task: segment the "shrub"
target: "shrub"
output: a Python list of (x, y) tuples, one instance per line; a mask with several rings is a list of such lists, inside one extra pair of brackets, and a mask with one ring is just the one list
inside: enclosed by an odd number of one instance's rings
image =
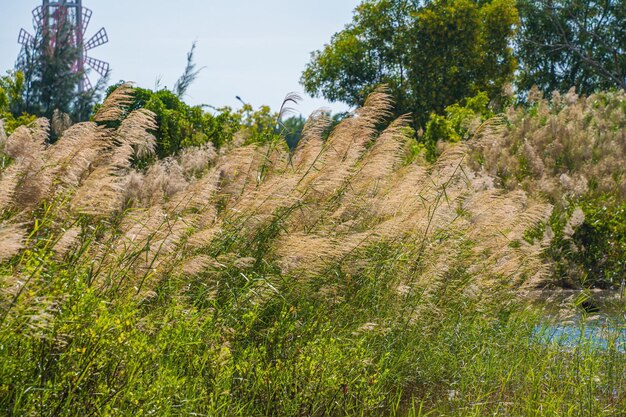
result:
[[(154, 113), (157, 128), (154, 133), (156, 137), (156, 155), (161, 158), (176, 154), (185, 147), (198, 146), (211, 142), (214, 146), (219, 147), (230, 141), (239, 128), (240, 118), (228, 109), (223, 109), (216, 117), (206, 112), (199, 106), (189, 106), (182, 101), (172, 92), (165, 89), (155, 92), (137, 87), (134, 91), (134, 101), (130, 107), (131, 111), (140, 108), (144, 108)], [(113, 91), (114, 87), (109, 91)]]
[(17, 127), (29, 124), (35, 120), (35, 116), (30, 115), (23, 113), (18, 115), (18, 110), (21, 106), (22, 94), (24, 87), (24, 75), (19, 71), (14, 73), (9, 73), (4, 76), (0, 76), (0, 118), (4, 123), (4, 129), (7, 134), (11, 134)]
[(451, 143), (469, 139), (481, 122), (493, 116), (493, 112), (489, 108), (489, 98), (485, 92), (479, 92), (476, 96), (466, 98), (464, 106), (457, 103), (445, 108), (444, 116), (431, 113), (429, 120), (426, 124), (426, 128), (421, 140), (425, 147), (427, 160), (434, 161), (438, 157), (440, 152), (437, 146), (438, 142)]
[(572, 237), (575, 249), (570, 255), (573, 260), (581, 265), (588, 281), (602, 287), (618, 288), (626, 278), (626, 201), (616, 202), (614, 196), (605, 195), (597, 198), (586, 199), (580, 202), (586, 219), (576, 230)]
[[(203, 106), (190, 106), (185, 103), (174, 93), (166, 89), (156, 91), (140, 88), (134, 88), (132, 95), (132, 102), (125, 112), (130, 112), (143, 108), (155, 114), (156, 129), (152, 131), (156, 138), (156, 156), (160, 158), (179, 154), (185, 148), (196, 147), (211, 143), (215, 148), (219, 148), (233, 141), (235, 135), (239, 134), (245, 144), (257, 143), (262, 144), (278, 141), (283, 139), (281, 130), (278, 125), (279, 114), (272, 112), (268, 106), (262, 106), (256, 110), (251, 106), (246, 104), (239, 111), (234, 111), (228, 107), (216, 109), (216, 114), (212, 114), (203, 110)], [(120, 120), (106, 122), (109, 127), (119, 127)], [(107, 97), (120, 86), (109, 87)], [(140, 165), (146, 165), (144, 160)], [(102, 106), (96, 106), (97, 110)]]

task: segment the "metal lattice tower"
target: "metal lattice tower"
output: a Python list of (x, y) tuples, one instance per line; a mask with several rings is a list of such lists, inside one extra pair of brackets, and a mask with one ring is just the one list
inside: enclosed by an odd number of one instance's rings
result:
[[(92, 14), (91, 10), (82, 6), (82, 0), (42, 0), (42, 5), (33, 10), (33, 23), (37, 36), (50, 41), (49, 47), (54, 48), (57, 40), (56, 34), (61, 24), (69, 23), (71, 32), (69, 39), (73, 46), (77, 47), (79, 52), (79, 59), (73, 66), (74, 72), (81, 72), (85, 74), (83, 79), (78, 87), (80, 93), (92, 88), (90, 81), (85, 72), (86, 66), (90, 67), (101, 76), (104, 77), (108, 74), (110, 67), (108, 63), (86, 55), (89, 51), (108, 42), (108, 36), (106, 31), (103, 27), (94, 35), (85, 42), (85, 36)], [(26, 50), (30, 48), (34, 50), (36, 38), (25, 30), (21, 29), (17, 41), (23, 46), (18, 63), (25, 58)]]

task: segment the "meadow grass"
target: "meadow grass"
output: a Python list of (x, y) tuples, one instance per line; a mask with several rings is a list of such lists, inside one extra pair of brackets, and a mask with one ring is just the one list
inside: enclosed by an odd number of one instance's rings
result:
[(8, 162), (2, 166), (0, 204), (0, 413), (12, 416), (142, 416), (146, 415), (247, 416), (623, 415), (626, 404), (626, 357), (618, 339), (603, 349), (583, 341), (572, 347), (547, 342), (539, 330), (545, 316), (521, 301), (520, 293), (548, 279), (542, 252), (549, 242), (540, 237), (530, 242), (524, 234), (549, 216), (550, 206), (519, 191), (499, 191), (486, 176), (471, 171), (463, 145), (445, 152), (433, 166), (406, 160), (406, 119), (393, 122), (381, 134), (377, 129), (390, 112), (389, 98), (377, 91), (362, 109), (335, 128), (326, 142), (321, 137), (329, 122), (320, 114), (309, 121), (302, 141), (292, 155), (278, 144), (240, 146), (236, 143), (219, 151), (203, 148), (157, 162), (142, 172), (132, 167), (133, 156), (153, 149), (150, 113), (127, 111), (131, 89), (124, 87), (112, 94), (91, 123), (73, 126), (53, 145), (45, 145), (46, 121), (19, 129), (1, 145)]

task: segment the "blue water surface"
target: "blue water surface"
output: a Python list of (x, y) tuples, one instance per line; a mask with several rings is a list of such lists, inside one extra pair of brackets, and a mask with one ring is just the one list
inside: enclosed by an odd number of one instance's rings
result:
[(605, 350), (614, 349), (619, 352), (626, 353), (626, 326), (613, 324), (606, 320), (599, 319), (595, 321), (589, 322), (580, 321), (580, 322), (549, 324), (539, 325), (535, 330), (536, 334), (543, 343), (549, 343), (568, 348), (583, 346)]

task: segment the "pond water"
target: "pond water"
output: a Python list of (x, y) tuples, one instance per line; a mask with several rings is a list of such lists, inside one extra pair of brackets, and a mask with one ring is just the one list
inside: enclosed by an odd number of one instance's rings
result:
[(536, 327), (536, 333), (541, 341), (545, 343), (553, 343), (568, 348), (579, 346), (586, 346), (599, 349), (614, 350), (622, 353), (626, 353), (626, 328), (623, 319), (619, 325), (618, 322), (604, 317), (589, 321), (581, 317), (571, 322), (564, 323), (546, 324)]
[(536, 304), (545, 314), (546, 318), (542, 325), (536, 327), (535, 332), (541, 342), (557, 344), (566, 347), (586, 346), (599, 349), (612, 349), (626, 354), (626, 306), (624, 298), (614, 291), (600, 290), (556, 290), (554, 291), (541, 291), (532, 297)]

